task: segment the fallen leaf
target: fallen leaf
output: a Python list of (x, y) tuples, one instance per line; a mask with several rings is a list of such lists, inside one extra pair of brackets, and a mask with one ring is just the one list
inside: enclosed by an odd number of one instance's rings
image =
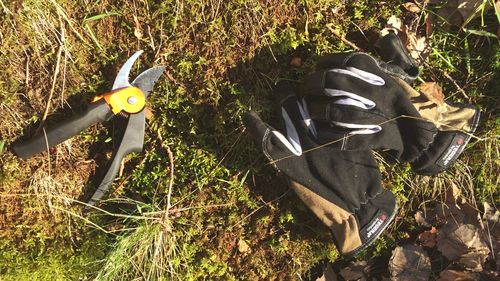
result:
[(467, 269), (474, 272), (482, 272), (483, 270), (483, 265), (486, 260), (488, 256), (489, 250), (485, 253), (483, 249), (476, 250), (474, 249), (460, 256), (459, 260), (458, 258), (458, 263), (465, 265), (466, 269)]
[(427, 206), (425, 210), (422, 214), (426, 222), (430, 225), (441, 225), (451, 221), (452, 222), (463, 222), (465, 215), (456, 204), (450, 204), (438, 202), (435, 205)]
[(389, 262), (389, 271), (391, 274), (391, 280), (411, 280), (416, 281), (420, 280), (424, 281), (428, 281), (431, 271), (431, 267), (430, 260), (426, 254), (420, 246), (407, 244), (407, 245), (397, 247), (394, 251)]
[(483, 204), (484, 210), (483, 217), (483, 222), (482, 227), (487, 235), (487, 241), (492, 244), (490, 246), (492, 250), (490, 257), (492, 261), (496, 259), (496, 270), (500, 270), (500, 211), (486, 202), (484, 202)]
[(154, 116), (154, 113), (152, 109), (146, 106), (145, 109), (145, 117), (147, 120), (151, 120)]
[(425, 37), (418, 37), (415, 33), (411, 32), (407, 33), (408, 38), (408, 42), (407, 47), (412, 58), (418, 61), (423, 61), (423, 60), (427, 55), (423, 53), (428, 53), (428, 47), (429, 47), (427, 38)]
[(479, 214), (477, 209), (472, 206), (468, 203), (455, 204), (455, 203), (438, 202), (433, 206), (427, 206), (424, 215), (425, 220), (431, 225), (442, 225), (448, 223), (460, 223), (478, 225), (478, 218)]
[(434, 226), (430, 229), (432, 230), (425, 231), (419, 234), (418, 239), (423, 247), (425, 247), (432, 248), (436, 246), (437, 241), (436, 240), (438, 231)]
[(333, 269), (331, 265), (331, 263), (328, 263), (324, 271), (322, 276), (316, 279), (316, 281), (336, 281), (338, 280), (337, 275)]
[(428, 223), (423, 212), (421, 211), (417, 211), (414, 216), (416, 221), (419, 226), (428, 227), (429, 227), (432, 225)]
[(467, 253), (469, 246), (477, 240), (479, 235), (477, 229), (472, 225), (470, 225), (447, 223), (441, 230), (437, 238), (438, 248), (444, 256), (450, 260), (454, 260), (458, 259), (461, 255)]
[(290, 62), (290, 65), (296, 67), (300, 67), (302, 65), (302, 61), (300, 57), (293, 57)]
[[(451, 182), (450, 186), (447, 188), (446, 193), (446, 197), (445, 202), (450, 203), (456, 204), (459, 200), (460, 195), (462, 194), (461, 190), (455, 183)], [(444, 103), (444, 95), (441, 87), (437, 84), (436, 83), (437, 91), (435, 97), (439, 99)]]
[(428, 15), (427, 14), (425, 21), (425, 26), (426, 36), (431, 36), (433, 32), (433, 19), (432, 14)]
[(357, 261), (355, 262), (351, 262), (348, 267), (346, 267), (340, 270), (340, 275), (347, 281), (363, 281), (368, 280), (368, 275), (369, 268), (367, 265), (366, 261)]
[(449, 0), (444, 7), (440, 9), (437, 13), (439, 17), (445, 19), (446, 23), (456, 26), (462, 27), (474, 18), (481, 15), (479, 12), (482, 8), (483, 3), (485, 3), (484, 7), (485, 11), (492, 8), (490, 1), (476, 0)]
[(460, 271), (456, 270), (446, 269), (440, 273), (440, 278), (436, 281), (474, 281), (479, 280), (480, 276), (478, 273), (474, 273), (465, 271)]
[(237, 244), (238, 250), (239, 252), (244, 254), (245, 253), (249, 252), (250, 251), (250, 247), (247, 242), (243, 241), (245, 240), (240, 239)]
[(403, 4), (404, 8), (410, 12), (415, 13), (420, 13), (421, 10), (419, 6), (416, 4), (412, 2), (407, 2)]
[(393, 32), (399, 35), (400, 31), (401, 32), (405, 33), (404, 28), (404, 26), (402, 20), (394, 15), (392, 15), (388, 20), (384, 29), (381, 30), (381, 35), (384, 36), (388, 34), (389, 32)]
[(437, 246), (439, 250), (444, 256), (450, 260), (463, 264), (466, 268), (477, 272), (482, 271), (482, 267), (490, 251), (487, 245), (482, 238), (482, 236), (478, 228), (471, 224), (453, 223), (449, 223), (440, 229), (437, 238)]
[(419, 88), (422, 93), (424, 93), (427, 98), (431, 101), (439, 105), (443, 105), (445, 96), (444, 97), (443, 91), (440, 85), (435, 82), (424, 82), (420, 84)]
[(497, 224), (500, 220), (500, 211), (497, 209), (491, 206), (489, 203), (485, 202), (484, 201), (483, 206), (484, 210), (483, 217), (484, 220), (488, 221), (493, 224)]
[(133, 15), (134, 23), (135, 23), (134, 30), (134, 35), (136, 38), (141, 39), (143, 35), (142, 30), (141, 32), (141, 27), (138, 19), (137, 16)]

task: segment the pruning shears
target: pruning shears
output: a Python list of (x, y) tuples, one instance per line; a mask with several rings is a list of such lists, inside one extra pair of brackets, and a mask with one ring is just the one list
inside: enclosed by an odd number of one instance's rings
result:
[(119, 170), (122, 159), (129, 153), (142, 151), (144, 142), (145, 126), (145, 101), (156, 82), (165, 70), (165, 66), (157, 66), (147, 69), (140, 74), (129, 84), (129, 74), (134, 63), (144, 51), (140, 50), (133, 54), (120, 69), (113, 84), (111, 91), (95, 97), (93, 101), (85, 111), (73, 117), (66, 121), (44, 131), (40, 134), (25, 142), (17, 144), (13, 148), (14, 153), (20, 157), (25, 159), (56, 145), (78, 134), (93, 124), (110, 120), (117, 115), (124, 116), (128, 119), (125, 131), (119, 145), (113, 152), (108, 170), (88, 203), (89, 205), (93, 205), (103, 197), (113, 182)]

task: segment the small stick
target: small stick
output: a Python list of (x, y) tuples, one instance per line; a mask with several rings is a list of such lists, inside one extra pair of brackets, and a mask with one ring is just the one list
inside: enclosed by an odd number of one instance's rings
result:
[(160, 131), (158, 130), (157, 132), (158, 138), (163, 149), (165, 149), (168, 155), (170, 164), (169, 169), (170, 167), (170, 177), (168, 189), (167, 193), (167, 197), (166, 216), (168, 216), (169, 211), (171, 207), (171, 197), (174, 180), (174, 159), (173, 154), (170, 148), (167, 144), (163, 144), (163, 139), (162, 139)]
[[(445, 71), (438, 68), (434, 68), (429, 65), (428, 63), (424, 63), (425, 66), (432, 72), (433, 69), (437, 69), (440, 72), (451, 82), (464, 97), (470, 101), (470, 98), (466, 93), (451, 76)], [(434, 73), (432, 73), (435, 81), (437, 80)]]
[(462, 93), (462, 94), (466, 99), (470, 100), (470, 98), (466, 93), (457, 83), (447, 72), (443, 71), (443, 75), (451, 81), (458, 90), (458, 91)]
[(327, 28), (338, 38), (344, 43), (348, 45), (354, 49), (358, 51), (362, 51), (362, 49), (357, 46), (357, 45), (352, 42), (348, 40), (337, 31), (332, 28), (331, 26), (327, 25)]
[(30, 55), (29, 57), (26, 53), (26, 62), (25, 79), (25, 94), (27, 98), (28, 96), (29, 89), (30, 73), (29, 67), (30, 61)]
[(170, 177), (168, 189), (167, 202), (167, 210), (169, 210), (171, 206), (171, 195), (173, 187), (174, 179), (174, 161), (173, 154), (169, 146), (168, 145), (164, 145), (167, 151), (169, 159), (170, 165)]

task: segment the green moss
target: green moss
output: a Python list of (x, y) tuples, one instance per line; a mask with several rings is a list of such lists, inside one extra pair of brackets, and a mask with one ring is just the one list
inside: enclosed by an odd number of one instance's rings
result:
[[(144, 153), (130, 156), (124, 170), (124, 184), (111, 197), (134, 198), (120, 204), (111, 203), (103, 206), (119, 215), (104, 215), (96, 211), (89, 215), (73, 207), (54, 209), (41, 200), (16, 201), (13, 205), (36, 214), (57, 213), (35, 221), (17, 217), (22, 211), (8, 213), (23, 240), (13, 243), (2, 240), (0, 249), (1, 280), (90, 279), (96, 276), (111, 280), (142, 278), (149, 269), (158, 280), (237, 279), (295, 279), (323, 258), (332, 261), (340, 259), (327, 231), (286, 187), (244, 131), (240, 116), (249, 109), (256, 110), (273, 125), (277, 123), (272, 86), (280, 79), (297, 80), (314, 69), (317, 58), (325, 54), (353, 49), (332, 34), (330, 27), (344, 36), (362, 30), (379, 30), (391, 14), (402, 15), (400, 2), (360, 1), (345, 6), (342, 1), (300, 1), (222, 1), (215, 8), (202, 1), (153, 1), (117, 4), (99, 1), (87, 6), (74, 1), (4, 3), (12, 13), (1, 15), (2, 44), (0, 63), (6, 66), (0, 77), (0, 105), (8, 110), (0, 127), (1, 139), (10, 142), (22, 135), (27, 124), (36, 124), (46, 108), (57, 58), (61, 28), (65, 31), (65, 72), (56, 81), (55, 95), (49, 109), (62, 119), (85, 107), (95, 94), (107, 91), (120, 64), (135, 49), (145, 49), (135, 73), (153, 64), (166, 64), (168, 72), (148, 98), (148, 105), (154, 113), (147, 126)], [(496, 154), (500, 124), (491, 105), (498, 92), (499, 55), (497, 42), (474, 34), (452, 33), (436, 27), (432, 41), (432, 52), (422, 72), (425, 80), (440, 79), (447, 93), (457, 93), (456, 85), (440, 74), (445, 71), (465, 88), (471, 100), (457, 94), (449, 95), (449, 101), (475, 103), (485, 111), (478, 140), (474, 140), (462, 157), (472, 172), (477, 201), (498, 201), (498, 177), (500, 156)], [(408, 166), (390, 163), (381, 165), (385, 186), (394, 192), (400, 204), (404, 224), (378, 240), (365, 256), (384, 257), (413, 230), (411, 214), (423, 199), (434, 196), (438, 191), (423, 187)], [(90, 170), (104, 169), (93, 165), (112, 145), (109, 139), (113, 127), (108, 123), (103, 127), (93, 127), (73, 140), (74, 150), (51, 160), (51, 173), (56, 177), (70, 177), (63, 171), (91, 162)], [(48, 167), (43, 157), (22, 161), (4, 151), (1, 158), (0, 190), (6, 194), (28, 193), (32, 174)], [(152, 265), (151, 245), (167, 246), (175, 250), (162, 258), (172, 272)], [(94, 177), (72, 169), (79, 183), (65, 183), (67, 196), (85, 189)], [(168, 225), (162, 220), (169, 185), (173, 179), (172, 204)], [(115, 235), (104, 234), (89, 227), (87, 218), (106, 230), (127, 229)], [(236, 245), (241, 238), (247, 241), (251, 248), (248, 254), (240, 253)], [(174, 179), (170, 174), (171, 163), (165, 147), (170, 147), (174, 157)], [(300, 66), (290, 66), (290, 59), (297, 56), (303, 60)], [(161, 235), (171, 240), (163, 244), (156, 244)], [(60, 225), (70, 220), (73, 232)], [(63, 99), (73, 108), (66, 111)], [(97, 151), (86, 151), (90, 145)]]

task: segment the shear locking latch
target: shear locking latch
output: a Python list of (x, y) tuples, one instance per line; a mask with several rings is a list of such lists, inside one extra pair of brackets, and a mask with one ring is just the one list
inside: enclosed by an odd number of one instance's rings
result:
[(139, 112), (144, 108), (145, 104), (145, 96), (143, 92), (139, 88), (135, 87), (127, 87), (119, 89), (94, 97), (93, 103), (103, 98), (110, 107), (112, 111), (115, 115), (122, 111), (130, 114)]

